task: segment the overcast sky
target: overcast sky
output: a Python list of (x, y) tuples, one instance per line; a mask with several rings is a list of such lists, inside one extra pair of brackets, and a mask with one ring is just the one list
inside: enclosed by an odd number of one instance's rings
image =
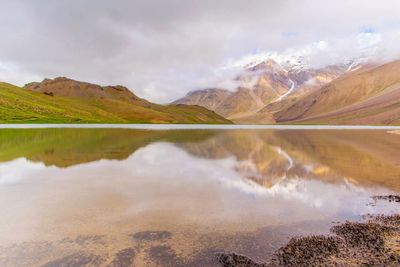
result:
[(311, 57), (311, 63), (317, 66), (342, 58), (360, 55), (373, 49), (375, 57), (387, 60), (400, 58), (400, 1), (396, 0), (246, 0), (112, 0), (0, 0), (0, 80), (20, 85), (47, 77), (65, 76), (76, 79), (108, 85), (121, 84), (127, 86), (138, 95), (160, 103), (165, 103), (182, 96), (190, 90), (213, 86), (224, 75), (222, 70), (226, 70), (245, 59), (271, 52), (286, 53), (305, 53)]

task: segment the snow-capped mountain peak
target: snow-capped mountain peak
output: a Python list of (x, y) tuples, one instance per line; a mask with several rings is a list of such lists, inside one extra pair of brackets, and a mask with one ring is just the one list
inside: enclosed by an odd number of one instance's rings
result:
[(277, 65), (282, 69), (286, 71), (299, 71), (305, 69), (310, 69), (309, 60), (307, 57), (301, 56), (281, 54), (275, 52), (273, 53), (264, 53), (255, 55), (245, 58), (240, 62), (236, 62), (241, 65), (245, 69), (251, 69), (256, 67), (260, 65), (273, 65), (269, 62), (273, 62)]

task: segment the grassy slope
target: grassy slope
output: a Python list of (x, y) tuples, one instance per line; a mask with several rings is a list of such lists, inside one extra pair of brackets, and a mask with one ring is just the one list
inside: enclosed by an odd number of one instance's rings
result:
[(123, 101), (108, 99), (94, 99), (96, 98), (83, 99), (55, 96), (50, 96), (39, 93), (29, 91), (6, 83), (0, 83), (0, 123), (76, 123), (80, 122), (91, 123), (229, 123), (229, 121), (206, 109), (198, 107), (180, 106), (168, 106), (154, 105), (147, 107), (136, 105)]

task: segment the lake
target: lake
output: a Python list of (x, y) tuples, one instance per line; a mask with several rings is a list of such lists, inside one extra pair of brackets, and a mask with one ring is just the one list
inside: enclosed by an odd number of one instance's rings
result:
[(0, 129), (0, 266), (217, 266), (215, 252), (232, 251), (262, 261), (268, 260), (272, 253), (294, 236), (329, 233), (329, 228), (339, 222), (361, 219), (363, 215), (381, 213), (388, 214), (400, 212), (393, 203), (371, 203), (371, 195), (398, 194), (400, 190), (400, 135), (391, 133), (389, 128), (272, 127), (232, 126), (170, 126), (166, 125), (130, 126), (46, 126), (50, 128), (25, 125)]

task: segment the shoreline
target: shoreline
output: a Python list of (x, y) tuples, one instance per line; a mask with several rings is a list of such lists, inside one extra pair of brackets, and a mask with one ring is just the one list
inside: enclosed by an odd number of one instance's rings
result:
[(400, 134), (400, 126), (379, 126), (357, 125), (265, 125), (225, 124), (0, 124), (0, 129), (15, 129), (48, 128), (109, 128), (132, 129), (164, 130), (171, 130), (180, 129), (184, 130), (199, 129), (221, 130), (238, 129), (260, 129), (283, 130), (387, 130), (389, 133)]
[[(277, 250), (269, 262), (257, 262), (253, 260), (245, 255), (240, 255), (233, 252), (222, 252), (216, 254), (217, 259), (221, 266), (226, 267), (249, 267), (314, 266), (400, 266), (400, 214), (386, 215), (373, 215), (367, 214), (361, 222), (348, 221), (332, 226), (328, 235), (313, 235), (301, 237), (292, 237), (288, 243)], [(373, 201), (384, 201), (400, 203), (400, 196), (394, 195), (376, 196), (372, 197)]]

